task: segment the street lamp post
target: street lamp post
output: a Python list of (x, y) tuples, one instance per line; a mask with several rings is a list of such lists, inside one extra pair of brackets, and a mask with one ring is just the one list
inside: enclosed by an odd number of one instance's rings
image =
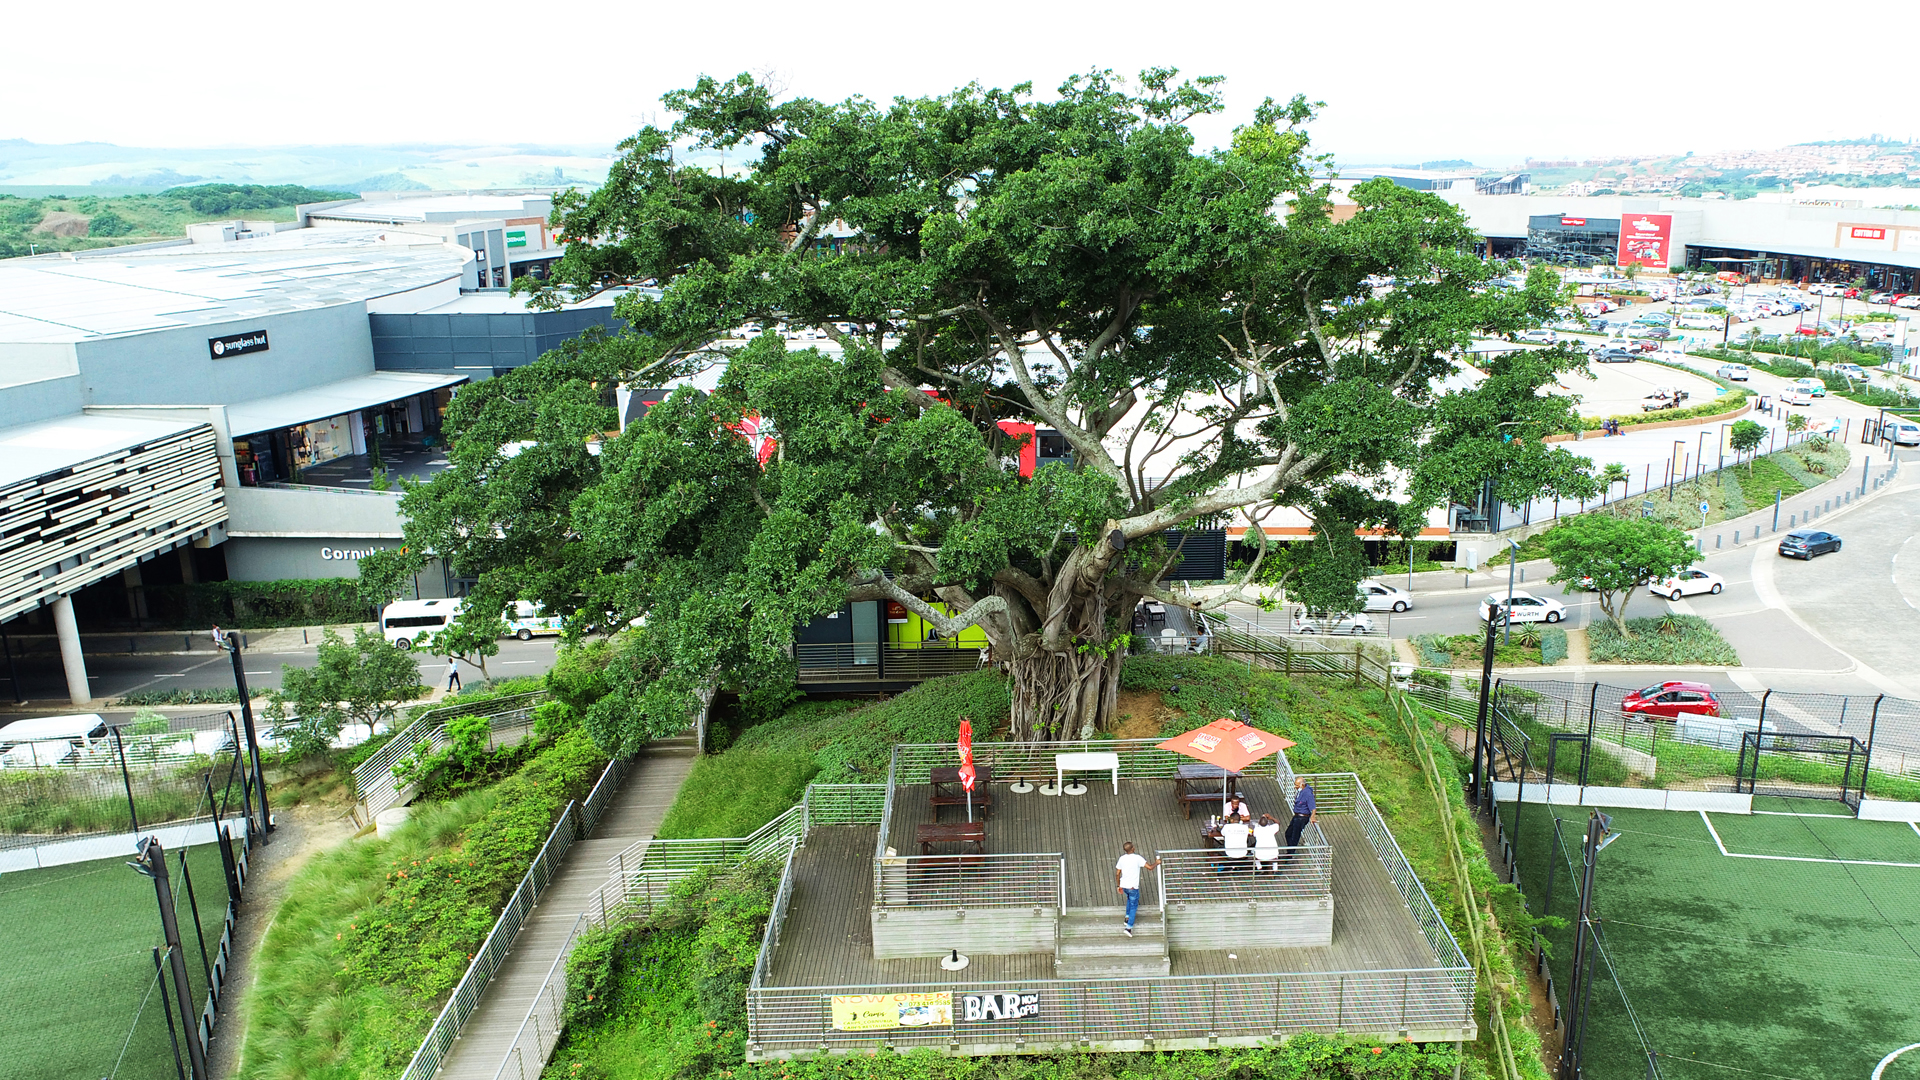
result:
[(1517, 542), (1510, 538), (1506, 538), (1506, 542), (1510, 544), (1509, 569), (1509, 586), (1506, 609), (1508, 616), (1506, 620), (1505, 635), (1505, 644), (1511, 645), (1511, 612), (1513, 604), (1514, 584), (1514, 577), (1519, 554), (1519, 548)]
[(242, 644), (237, 636), (230, 634), (221, 638), (221, 644), (230, 654), (251, 765), (253, 784), (257, 793), (259, 814), (258, 828), (259, 842), (264, 846), (273, 827), (260, 757), (244, 664)]
[(126, 865), (154, 881), (165, 945), (170, 957), (171, 976), (176, 1004), (187, 1045), (192, 1080), (206, 1080), (208, 1074), (205, 1052), (197, 1033), (197, 1025), (189, 998), (189, 980), (161, 842), (154, 836), (148, 836), (139, 842), (136, 850), (137, 858)]

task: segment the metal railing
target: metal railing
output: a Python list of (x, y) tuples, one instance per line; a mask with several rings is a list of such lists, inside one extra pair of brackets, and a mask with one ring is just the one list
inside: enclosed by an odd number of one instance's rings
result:
[[(1055, 756), (1062, 753), (1117, 752), (1121, 779), (1173, 779), (1179, 766), (1195, 764), (1191, 757), (1159, 748), (1157, 739), (1097, 739), (1080, 741), (1019, 743), (1005, 742), (977, 742), (972, 746), (975, 765), (993, 768), (995, 784), (1022, 780), (1051, 783), (1056, 776)], [(925, 783), (930, 768), (958, 766), (958, 750), (953, 743), (932, 744), (897, 744), (893, 752), (893, 773), (898, 784)], [(1279, 776), (1285, 760), (1281, 753), (1244, 771), (1242, 776)], [(1106, 775), (1079, 771), (1074, 775), (1087, 784), (1107, 783)]]
[(1331, 898), (1332, 851), (1316, 825), (1309, 825), (1300, 848), (1289, 848), (1282, 844), (1273, 857), (1257, 865), (1252, 848), (1243, 859), (1226, 860), (1220, 849), (1185, 849), (1156, 852), (1156, 857), (1161, 863), (1163, 902), (1177, 905), (1191, 903), (1312, 901)]
[(511, 897), (401, 1076), (399, 1080), (431, 1080), (470, 1015), (478, 1006), (491, 978), (505, 961), (515, 938), (542, 893), (546, 890), (559, 863), (578, 834), (577, 804), (570, 801)]
[(400, 784), (393, 775), (393, 766), (400, 758), (413, 752), (418, 744), (425, 741), (436, 751), (450, 744), (445, 732), (446, 721), (459, 716), (486, 715), (495, 736), (531, 728), (533, 710), (550, 698), (547, 690), (538, 691), (443, 707), (423, 713), (353, 770), (354, 789), (369, 817), (401, 802), (408, 785)]
[(781, 877), (763, 934), (763, 938), (749, 984), (750, 989), (762, 985), (769, 972), (778, 947), (793, 889), (793, 861), (799, 845), (790, 842)]
[(611, 760), (586, 798), (581, 804), (579, 830), (582, 836), (590, 833), (596, 826), (632, 767), (628, 759), (616, 758)]
[(878, 860), (874, 867), (873, 908), (880, 909), (935, 908), (940, 909), (1027, 908), (1051, 906), (1060, 893), (1063, 855), (1056, 852), (1035, 854), (976, 854), (895, 856)]
[(587, 913), (578, 916), (509, 1046), (495, 1075), (495, 1080), (538, 1080), (563, 1030), (566, 993), (565, 975), (568, 962), (579, 936), (592, 924)]
[(1232, 658), (1289, 675), (1325, 675), (1384, 687), (1390, 683), (1392, 669), (1377, 645), (1368, 645), (1366, 635), (1331, 637), (1316, 635), (1283, 634), (1274, 629), (1254, 624), (1231, 614), (1211, 613), (1205, 617), (1214, 623), (1207, 650), (1216, 655)]
[[(1455, 968), (1209, 976), (872, 986), (751, 988), (749, 1059), (802, 1051), (850, 1052), (947, 1046), (964, 1029), (967, 1042), (1041, 1049), (1074, 1049), (1097, 1043), (1160, 1044), (1188, 1040), (1205, 1046), (1211, 1040), (1271, 1038), (1304, 1031), (1342, 1031), (1358, 1035), (1409, 1038), (1408, 1033), (1471, 1033), (1474, 973), (1466, 966)], [(831, 1027), (829, 1000), (840, 996), (915, 993), (948, 1002), (954, 1025), (843, 1032)], [(1006, 993), (1038, 994), (1039, 1014), (1006, 1020), (974, 1019), (963, 1022), (966, 996)]]
[(1301, 774), (1314, 789), (1316, 812), (1322, 814), (1355, 814), (1362, 789), (1356, 773), (1330, 773), (1326, 774)]
[(1453, 935), (1363, 787), (1355, 777), (1356, 800), (1354, 813), (1382, 865), (1387, 871), (1430, 947), (1437, 963), (1448, 969), (1467, 968), (1471, 984), (1471, 968)]
[(966, 645), (954, 640), (899, 644), (877, 642), (796, 644), (792, 646), (797, 681), (803, 684), (836, 682), (919, 681), (950, 674), (977, 670), (987, 663), (986, 650), (978, 645)]

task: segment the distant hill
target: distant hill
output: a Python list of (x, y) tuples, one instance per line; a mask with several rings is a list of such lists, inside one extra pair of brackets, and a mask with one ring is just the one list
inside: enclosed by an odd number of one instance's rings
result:
[(194, 183), (297, 185), (329, 190), (446, 190), (601, 183), (614, 159), (614, 146), (561, 146), (518, 144), (479, 146), (408, 144), (385, 146), (291, 146), (268, 148), (140, 148), (103, 143), (41, 144), (17, 140), (0, 140), (0, 190), (24, 194), (81, 194), (88, 187), (100, 187), (113, 194), (151, 189), (157, 191)]

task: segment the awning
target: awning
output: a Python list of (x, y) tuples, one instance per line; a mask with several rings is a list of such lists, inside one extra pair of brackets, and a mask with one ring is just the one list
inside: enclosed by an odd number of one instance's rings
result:
[(60, 419), (13, 428), (0, 429), (0, 487), (53, 474), (134, 447), (158, 441), (205, 425), (204, 419), (182, 422), (132, 418), (115, 415), (71, 415)]
[(236, 437), (287, 428), (382, 405), (418, 394), (466, 382), (466, 375), (434, 375), (406, 372), (377, 372), (371, 374), (294, 392), (229, 405), (226, 409), (229, 435)]

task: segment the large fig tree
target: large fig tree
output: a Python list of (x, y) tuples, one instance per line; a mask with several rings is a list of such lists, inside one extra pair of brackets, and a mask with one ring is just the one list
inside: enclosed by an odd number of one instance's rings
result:
[[(705, 81), (665, 99), (678, 124), (634, 135), (603, 188), (562, 201), (556, 214), (571, 243), (545, 289), (549, 302), (618, 284), (651, 284), (620, 302), (629, 330), (463, 394), (452, 417), (455, 469), (407, 497), (421, 531), (412, 547), (448, 554), (494, 603), (519, 595), (646, 619), (630, 634), (595, 725), (607, 741), (624, 744), (681, 723), (694, 690), (714, 680), (776, 684), (796, 628), (853, 600), (896, 600), (946, 634), (979, 625), (1014, 676), (1016, 738), (1080, 737), (1111, 720), (1131, 612), (1143, 597), (1193, 605), (1163, 584), (1179, 557), (1167, 532), (1258, 522), (1286, 507), (1312, 520), (1328, 555), (1291, 560), (1327, 596), (1353, 595), (1355, 529), (1412, 530), (1431, 503), (1474, 495), (1490, 479), (1505, 500), (1589, 494), (1586, 463), (1540, 440), (1572, 419), (1568, 401), (1538, 392), (1577, 362), (1559, 351), (1516, 353), (1463, 380), (1453, 360), (1474, 339), (1534, 326), (1558, 300), (1558, 281), (1541, 272), (1521, 289), (1494, 289), (1463, 215), (1438, 198), (1374, 181), (1337, 208), (1306, 140), (1307, 102), (1261, 105), (1223, 151), (1197, 151), (1187, 121), (1220, 108), (1215, 81), (1150, 70), (1131, 83), (1103, 72), (1071, 80), (1052, 97), (969, 86), (936, 98), (892, 102), (780, 100), (750, 78)], [(726, 366), (712, 394), (681, 390), (591, 456), (580, 441), (612, 420), (584, 406), (619, 379), (636, 386), (718, 354)], [(1021, 475), (1021, 423), (1061, 433), (1071, 458)], [(739, 350), (721, 345), (742, 324), (818, 332), (820, 346), (796, 349), (772, 333)]]

